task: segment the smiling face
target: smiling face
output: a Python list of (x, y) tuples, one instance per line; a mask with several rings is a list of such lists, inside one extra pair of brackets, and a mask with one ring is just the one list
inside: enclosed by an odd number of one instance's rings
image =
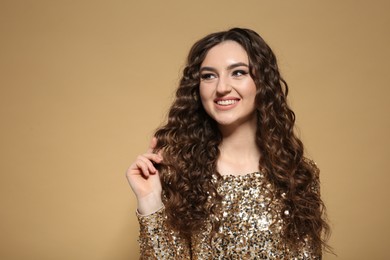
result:
[(248, 55), (241, 45), (234, 41), (226, 41), (217, 45), (210, 49), (201, 65), (200, 72), (200, 95), (201, 101), (206, 112), (217, 122), (220, 127), (238, 126), (244, 124), (249, 123), (256, 127), (255, 101), (256, 91), (256, 86), (249, 72), (249, 64)]

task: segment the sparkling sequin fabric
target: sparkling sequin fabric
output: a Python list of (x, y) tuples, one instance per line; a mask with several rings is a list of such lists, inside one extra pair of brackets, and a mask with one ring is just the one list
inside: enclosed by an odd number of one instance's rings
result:
[[(224, 175), (218, 191), (223, 196), (221, 225), (219, 231), (210, 244), (209, 232), (211, 228), (207, 226), (202, 232), (192, 237), (191, 241), (186, 241), (167, 228), (165, 224), (165, 212), (163, 208), (153, 214), (146, 216), (138, 216), (140, 227), (140, 237), (141, 259), (321, 259), (321, 255), (315, 255), (310, 247), (309, 239), (301, 239), (301, 250), (296, 253), (291, 252), (281, 241), (281, 231), (283, 224), (280, 214), (288, 214), (288, 212), (283, 212), (278, 199), (272, 199), (272, 187), (265, 183), (263, 172), (256, 172), (240, 176)], [(318, 190), (318, 183), (312, 187)]]

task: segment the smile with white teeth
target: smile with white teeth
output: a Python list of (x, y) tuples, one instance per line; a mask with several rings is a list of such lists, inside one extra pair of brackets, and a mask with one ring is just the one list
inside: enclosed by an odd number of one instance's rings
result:
[(238, 100), (220, 100), (216, 102), (218, 105), (222, 105), (225, 106), (234, 104), (238, 102)]

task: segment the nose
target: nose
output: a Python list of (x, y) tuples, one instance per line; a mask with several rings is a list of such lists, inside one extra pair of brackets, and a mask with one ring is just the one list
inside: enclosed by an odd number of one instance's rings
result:
[(222, 96), (227, 94), (231, 92), (232, 91), (232, 87), (228, 79), (222, 76), (218, 78), (218, 80), (217, 84), (216, 89), (217, 94)]

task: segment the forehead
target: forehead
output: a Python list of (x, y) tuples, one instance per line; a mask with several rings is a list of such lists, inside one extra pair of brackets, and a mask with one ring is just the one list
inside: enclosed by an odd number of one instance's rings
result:
[(234, 41), (228, 40), (230, 41), (225, 41), (211, 48), (208, 52), (203, 62), (202, 61), (202, 66), (215, 66), (234, 63), (241, 62), (248, 64), (248, 57), (247, 53), (243, 47), (238, 43)]

